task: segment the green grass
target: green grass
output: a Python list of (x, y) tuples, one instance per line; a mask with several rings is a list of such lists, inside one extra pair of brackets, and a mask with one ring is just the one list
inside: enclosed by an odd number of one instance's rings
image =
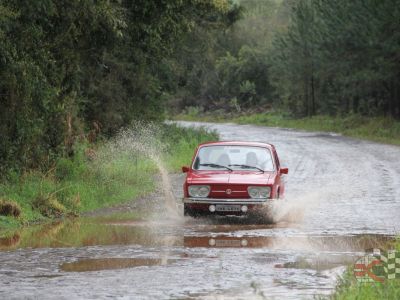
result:
[[(59, 217), (78, 215), (83, 212), (105, 207), (132, 200), (154, 190), (155, 186), (155, 177), (158, 171), (157, 167), (151, 159), (143, 153), (133, 152), (118, 148), (111, 154), (104, 150), (106, 145), (92, 145), (90, 151), (95, 158), (88, 155), (89, 146), (84, 144), (77, 145), (74, 158), (60, 158), (52, 169), (45, 173), (38, 171), (31, 171), (20, 174), (13, 172), (9, 173), (6, 180), (0, 181), (0, 198), (16, 203), (21, 207), (22, 213), (20, 217), (0, 216), (0, 229), (5, 229), (35, 222), (47, 221)], [(181, 166), (189, 163), (198, 143), (217, 139), (216, 133), (200, 129), (186, 129), (173, 125), (158, 125), (155, 139), (166, 149), (160, 149), (161, 160), (171, 172), (179, 172)], [(158, 151), (157, 145), (153, 147)]]
[(166, 164), (169, 170), (174, 171), (180, 171), (180, 169), (183, 165), (187, 165), (190, 163), (197, 145), (203, 142), (212, 141), (218, 141), (218, 134), (203, 128), (183, 128), (173, 124), (168, 127), (173, 130), (169, 130), (165, 133), (162, 138), (168, 149), (166, 157)]
[(337, 116), (338, 117), (326, 116), (317, 116), (306, 118), (292, 118), (281, 113), (258, 113), (256, 114), (243, 115), (227, 114), (220, 114), (216, 115), (212, 114), (183, 114), (175, 116), (174, 119), (179, 120), (195, 121), (214, 122), (233, 122), (239, 124), (250, 124), (274, 127), (281, 127), (298, 129), (310, 131), (323, 131), (340, 133), (346, 136), (374, 141), (389, 144), (400, 145), (400, 122), (391, 118), (377, 117), (365, 117), (357, 115)]

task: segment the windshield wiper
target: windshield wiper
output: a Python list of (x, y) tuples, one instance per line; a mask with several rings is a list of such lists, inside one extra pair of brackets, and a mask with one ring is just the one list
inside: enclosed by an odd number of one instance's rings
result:
[(211, 163), (208, 163), (204, 164), (200, 164), (200, 166), (206, 166), (214, 168), (225, 168), (229, 170), (229, 171), (233, 171), (233, 169), (232, 169), (227, 166), (217, 164)]
[(254, 166), (247, 165), (241, 164), (231, 164), (228, 166), (235, 166), (247, 169), (256, 169), (264, 173), (265, 171), (262, 169), (258, 167)]

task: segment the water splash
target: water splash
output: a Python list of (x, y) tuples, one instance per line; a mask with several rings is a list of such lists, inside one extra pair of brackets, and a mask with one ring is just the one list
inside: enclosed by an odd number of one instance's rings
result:
[(161, 182), (158, 183), (161, 187), (164, 197), (163, 204), (167, 210), (168, 216), (176, 219), (179, 215), (177, 205), (173, 192), (167, 167), (165, 166), (164, 159), (167, 149), (165, 144), (161, 141), (162, 132), (161, 128), (158, 124), (140, 122), (136, 122), (131, 126), (122, 130), (112, 139), (107, 143), (101, 152), (102, 160), (105, 161), (122, 157), (126, 158), (137, 165), (140, 160), (148, 159), (152, 161), (156, 167), (161, 178)]
[[(323, 187), (318, 188), (313, 186), (311, 190), (304, 190), (300, 192), (292, 191), (287, 194), (284, 199), (277, 200), (272, 203), (270, 213), (271, 218), (274, 223), (283, 222), (295, 223), (300, 224), (305, 223), (308, 212), (321, 210), (323, 205), (327, 202), (334, 201), (338, 202), (340, 198), (338, 191), (343, 187), (339, 186)], [(289, 189), (290, 185), (288, 185)]]

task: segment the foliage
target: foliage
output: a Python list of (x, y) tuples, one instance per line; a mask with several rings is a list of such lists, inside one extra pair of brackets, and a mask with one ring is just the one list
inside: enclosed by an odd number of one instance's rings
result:
[(75, 142), (86, 132), (94, 130), (108, 136), (113, 134), (133, 120), (163, 120), (164, 99), (169, 90), (165, 79), (171, 71), (161, 63), (174, 56), (185, 33), (198, 28), (230, 23), (232, 17), (228, 0), (162, 0), (157, 2), (144, 0), (133, 1), (105, 0), (1, 0), (0, 5), (0, 170), (2, 175), (11, 168), (18, 170), (40, 169), (44, 171), (51, 168), (59, 155), (72, 156)]
[(189, 165), (194, 154), (195, 149), (200, 143), (218, 140), (218, 134), (214, 131), (210, 131), (205, 128), (186, 128), (180, 127), (176, 125), (171, 124), (164, 127), (162, 138), (163, 143), (167, 145), (167, 165), (170, 170), (179, 170), (184, 165)]
[(209, 111), (221, 110), (225, 113), (263, 106), (289, 111), (295, 117), (315, 116), (319, 114), (333, 116), (337, 115), (356, 114), (373, 117), (380, 116), (390, 116), (395, 119), (400, 119), (400, 61), (398, 56), (400, 36), (400, 20), (399, 0), (357, 0), (353, 1), (343, 0), (336, 1), (324, 0), (241, 0), (235, 10), (237, 18), (235, 22), (222, 30), (214, 30), (199, 28), (192, 32), (187, 33), (183, 49), (178, 52), (182, 58), (175, 60), (177, 73), (185, 75), (175, 79), (179, 83), (172, 105), (180, 112), (187, 107), (198, 107), (202, 110)]
[(272, 89), (269, 82), (269, 78), (267, 60), (264, 53), (248, 46), (243, 46), (239, 51), (237, 57), (232, 56), (228, 51), (227, 55), (217, 60), (216, 65), (216, 71), (219, 76), (221, 83), (218, 94), (219, 98), (232, 99), (237, 96), (239, 106), (245, 107), (254, 106), (271, 99)]
[(299, 0), (292, 7), (289, 26), (286, 31), (276, 36), (273, 50), (271, 54), (271, 63), (273, 71), (273, 82), (285, 106), (297, 115), (338, 114), (357, 113), (370, 116), (381, 115), (390, 115), (395, 118), (400, 118), (400, 62), (398, 58), (400, 35), (400, 13), (398, 0), (388, 0), (378, 1), (370, 0), (340, 1), (318, 0)]
[(207, 110), (213, 110), (226, 107), (235, 97), (239, 106), (246, 107), (272, 102), (274, 95), (274, 89), (270, 83), (269, 66), (267, 62), (268, 53), (266, 50), (270, 43), (275, 28), (281, 23), (274, 16), (280, 16), (278, 12), (280, 5), (278, 0), (243, 0), (234, 2), (229, 11), (231, 22), (227, 22), (211, 27), (197, 27), (192, 31), (185, 34), (181, 47), (174, 60), (175, 88), (173, 95), (169, 97), (170, 109), (173, 113), (181, 110), (188, 106), (200, 106)]

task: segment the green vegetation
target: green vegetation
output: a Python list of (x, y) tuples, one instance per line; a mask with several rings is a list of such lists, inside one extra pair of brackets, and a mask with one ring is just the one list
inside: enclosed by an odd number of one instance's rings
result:
[(60, 156), (71, 157), (74, 153), (76, 141), (83, 135), (93, 136), (93, 132), (111, 136), (121, 128), (129, 125), (133, 120), (162, 121), (164, 117), (165, 100), (174, 93), (176, 82), (172, 75), (177, 64), (175, 57), (182, 48), (185, 36), (195, 30), (223, 30), (235, 21), (235, 6), (227, 0), (164, 0), (156, 1), (140, 0), (130, 1), (98, 0), (0, 0), (0, 11), (0, 177), (10, 169), (47, 171)]
[(290, 6), (285, 1), (275, 0), (241, 0), (236, 2), (231, 11), (232, 21), (230, 25), (222, 30), (218, 28), (206, 28), (196, 27), (193, 32), (185, 35), (182, 48), (178, 50), (175, 59), (177, 66), (174, 70), (173, 78), (177, 84), (173, 97), (168, 100), (170, 112), (177, 113), (189, 106), (197, 106), (209, 111), (221, 108), (234, 110), (268, 104), (276, 97), (271, 81), (270, 65), (268, 59), (274, 33), (281, 30), (287, 22)]
[(172, 76), (178, 63), (176, 59), (186, 37), (196, 30), (225, 30), (236, 20), (238, 7), (227, 0), (163, 0), (155, 2), (144, 0), (133, 1), (85, 0), (0, 0), (0, 226), (13, 226), (23, 223), (76, 214), (96, 208), (129, 200), (152, 190), (156, 167), (149, 156), (139, 151), (133, 153), (105, 154), (104, 147), (113, 142), (121, 129), (136, 121), (157, 122), (160, 129), (159, 144), (170, 144), (161, 148), (165, 153), (163, 159), (170, 168), (177, 169), (177, 165), (189, 157), (198, 141), (214, 139), (215, 135), (203, 131), (185, 130), (161, 125), (164, 118), (166, 99), (175, 93), (176, 82)]
[(377, 1), (371, 0), (339, 1), (321, 0), (300, 0), (293, 6), (288, 27), (285, 32), (276, 36), (271, 57), (275, 86), (283, 104), (297, 115), (308, 116), (319, 114), (341, 114), (354, 113), (369, 116), (390, 116), (400, 120), (400, 61), (398, 57), (399, 50), (400, 10), (394, 8), (400, 4), (399, 0), (389, 0)]
[[(378, 121), (377, 127), (383, 122), (392, 123), (391, 119), (400, 120), (400, 60), (398, 59), (400, 35), (400, 11), (396, 9), (400, 4), (400, 0), (358, 0), (354, 1), (342, 0), (335, 1), (325, 0), (264, 0), (240, 0), (240, 18), (221, 34), (208, 31), (212, 42), (204, 44), (202, 35), (190, 36), (192, 43), (204, 45), (206, 55), (200, 56), (191, 48), (192, 52), (186, 51), (180, 60), (187, 71), (171, 108), (172, 114), (199, 112), (218, 112), (223, 116), (236, 115), (248, 110), (263, 113), (273, 110), (288, 111), (293, 119), (318, 116), (328, 116), (328, 121), (360, 115), (362, 119), (371, 118), (371, 122)], [(380, 121), (387, 117), (389, 121)]]
[[(74, 149), (75, 155), (71, 158), (59, 158), (53, 167), (45, 173), (33, 170), (20, 174), (10, 171), (6, 179), (0, 185), (0, 198), (5, 199), (0, 202), (0, 209), (6, 206), (2, 203), (12, 203), (21, 210), (21, 215), (17, 219), (9, 214), (2, 214), (0, 221), (0, 227), (8, 227), (31, 222), (48, 220), (52, 218), (73, 215), (77, 215), (82, 212), (123, 202), (130, 201), (139, 196), (152, 191), (155, 186), (154, 179), (157, 173), (157, 168), (155, 164), (148, 156), (146, 151), (152, 151), (151, 146), (160, 156), (160, 162), (165, 162), (169, 170), (177, 172), (182, 165), (189, 163), (197, 144), (205, 141), (214, 140), (218, 138), (214, 132), (208, 132), (204, 129), (186, 129), (173, 125), (157, 125), (150, 130), (153, 145), (147, 145), (148, 148), (136, 150), (132, 145), (119, 145), (119, 141), (112, 140), (91, 148), (84, 144), (76, 144)], [(164, 151), (156, 146), (157, 141), (166, 146)], [(140, 144), (146, 143), (138, 136)], [(116, 153), (109, 153), (110, 146)]]

